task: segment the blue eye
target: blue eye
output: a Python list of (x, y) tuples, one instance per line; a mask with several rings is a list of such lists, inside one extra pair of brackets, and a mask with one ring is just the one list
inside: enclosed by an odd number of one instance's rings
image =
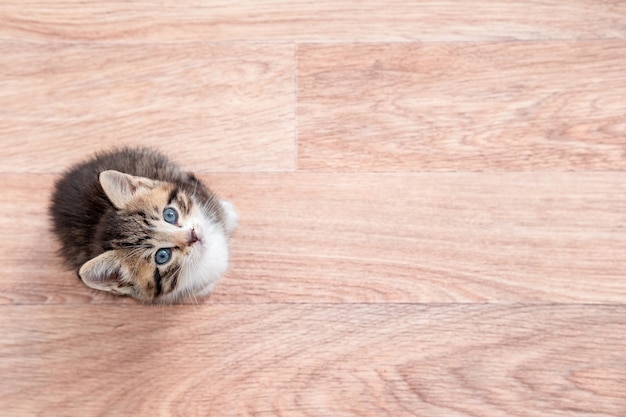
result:
[(156, 252), (155, 256), (155, 260), (158, 265), (161, 265), (166, 263), (170, 260), (172, 252), (171, 249), (167, 248), (161, 248)]
[(178, 214), (176, 210), (173, 208), (169, 207), (164, 209), (163, 213), (163, 217), (165, 221), (171, 224), (176, 224), (176, 223), (178, 219)]

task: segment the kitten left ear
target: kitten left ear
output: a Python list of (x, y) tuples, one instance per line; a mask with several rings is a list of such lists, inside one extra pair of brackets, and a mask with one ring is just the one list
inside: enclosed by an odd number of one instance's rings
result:
[(80, 269), (78, 274), (84, 284), (94, 289), (104, 291), (111, 292), (116, 294), (129, 295), (132, 291), (132, 286), (123, 280), (123, 273), (121, 263), (117, 258), (114, 251), (110, 250), (86, 262)]
[(116, 208), (121, 209), (125, 207), (137, 194), (144, 192), (155, 187), (156, 181), (147, 178), (130, 175), (113, 170), (108, 170), (100, 173), (99, 177), (99, 181), (106, 195)]

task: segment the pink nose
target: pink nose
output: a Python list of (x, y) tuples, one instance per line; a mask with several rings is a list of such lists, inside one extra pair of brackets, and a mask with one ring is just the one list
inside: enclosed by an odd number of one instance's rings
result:
[(196, 242), (197, 242), (200, 240), (193, 229), (192, 229), (189, 236), (188, 245), (190, 246)]

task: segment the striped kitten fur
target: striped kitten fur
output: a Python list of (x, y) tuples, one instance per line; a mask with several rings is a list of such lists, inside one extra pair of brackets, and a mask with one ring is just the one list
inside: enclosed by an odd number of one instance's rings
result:
[(147, 303), (176, 303), (191, 297), (208, 295), (228, 267), (228, 242), (237, 225), (237, 213), (229, 202), (220, 200), (191, 173), (182, 171), (178, 166), (159, 153), (145, 148), (125, 148), (97, 154), (87, 161), (71, 168), (56, 182), (50, 209), (54, 231), (62, 245), (60, 253), (70, 267), (78, 271), (79, 278), (89, 287), (119, 295), (126, 295)]

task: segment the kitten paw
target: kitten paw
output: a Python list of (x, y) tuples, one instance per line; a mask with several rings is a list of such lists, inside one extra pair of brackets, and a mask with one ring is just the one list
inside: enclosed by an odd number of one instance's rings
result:
[(226, 231), (229, 236), (234, 232), (238, 225), (238, 221), (239, 217), (237, 212), (234, 207), (233, 204), (227, 201), (221, 200), (220, 203), (224, 213), (224, 222)]

